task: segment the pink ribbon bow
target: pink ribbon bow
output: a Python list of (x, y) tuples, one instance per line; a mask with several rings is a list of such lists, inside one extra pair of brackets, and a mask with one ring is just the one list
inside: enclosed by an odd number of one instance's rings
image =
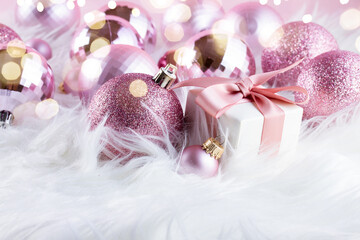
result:
[[(204, 110), (213, 117), (218, 118), (230, 108), (235, 105), (247, 102), (253, 100), (257, 108), (264, 115), (264, 120), (261, 143), (262, 147), (281, 143), (283, 127), (285, 116), (283, 110), (272, 101), (277, 100), (288, 103), (297, 104), (304, 104), (308, 102), (309, 97), (307, 92), (304, 88), (297, 86), (292, 86), (276, 88), (263, 88), (258, 86), (260, 86), (278, 74), (283, 73), (297, 66), (303, 60), (301, 60), (283, 69), (279, 70), (250, 76), (240, 80), (216, 77), (208, 77), (192, 79), (178, 83), (172, 89), (188, 86), (200, 87), (204, 88), (196, 98), (196, 103)], [(283, 91), (291, 91), (305, 94), (306, 98), (303, 102), (296, 102), (282, 96), (275, 94)]]

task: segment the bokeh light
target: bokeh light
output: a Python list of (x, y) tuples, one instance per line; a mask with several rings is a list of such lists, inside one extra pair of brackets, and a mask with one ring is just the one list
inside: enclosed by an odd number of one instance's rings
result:
[(259, 3), (262, 5), (266, 5), (268, 2), (268, 0), (259, 0)]
[(150, 3), (154, 8), (159, 9), (164, 9), (169, 7), (173, 4), (173, 0), (149, 0)]
[(45, 120), (50, 119), (57, 115), (59, 111), (59, 105), (56, 100), (49, 98), (51, 99), (47, 99), (38, 103), (35, 108), (35, 112), (36, 116), (40, 118)]
[(277, 6), (281, 4), (281, 0), (275, 0), (273, 1), (275, 6), (276, 4)]
[(77, 0), (77, 3), (79, 7), (84, 7), (86, 4), (86, 0)]
[(350, 0), (340, 0), (340, 3), (344, 5), (350, 2), (348, 1)]
[(164, 35), (168, 41), (173, 42), (177, 42), (182, 40), (184, 36), (184, 30), (182, 26), (180, 24), (176, 23), (173, 23), (166, 26), (164, 31)]
[(342, 13), (340, 17), (340, 24), (343, 29), (348, 30), (354, 30), (359, 27), (360, 27), (360, 12), (358, 9), (352, 8), (351, 8)]
[(312, 15), (310, 14), (305, 14), (302, 19), (303, 22), (306, 23), (310, 23), (312, 20)]
[(355, 46), (358, 52), (360, 52), (360, 36), (356, 39)]
[(115, 1), (113, 0), (112, 0), (108, 2), (108, 7), (111, 9), (115, 9), (117, 5)]
[(42, 2), (38, 2), (37, 4), (37, 8), (38, 12), (43, 12), (45, 8), (44, 7), (43, 3)]

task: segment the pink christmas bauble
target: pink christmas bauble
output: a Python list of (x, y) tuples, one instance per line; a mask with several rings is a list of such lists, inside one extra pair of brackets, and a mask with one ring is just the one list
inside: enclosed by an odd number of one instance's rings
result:
[(209, 155), (200, 145), (193, 145), (184, 149), (179, 163), (180, 167), (180, 172), (183, 174), (195, 174), (201, 177), (206, 178), (212, 177), (218, 174), (218, 168), (219, 164), (217, 160)]
[(0, 44), (5, 44), (11, 41), (12, 40), (17, 39), (21, 40), (21, 39), (17, 33), (9, 27), (3, 24), (0, 24)]
[(35, 32), (36, 31), (43, 33), (44, 31), (53, 33), (55, 36), (59, 36), (67, 31), (68, 31), (79, 24), (81, 16), (80, 8), (75, 1), (57, 0), (59, 1), (49, 0), (31, 0), (29, 1), (17, 1), (15, 14), (17, 23), (28, 28), (32, 28)]
[(107, 15), (120, 17), (120, 18), (124, 19), (130, 23), (141, 37), (144, 43), (145, 50), (150, 51), (154, 50), (156, 43), (156, 31), (155, 26), (150, 16), (143, 8), (138, 5), (134, 3), (122, 1), (117, 1), (115, 5), (110, 7), (107, 5), (99, 10), (103, 12)]
[(54, 93), (54, 80), (53, 71), (47, 63), (45, 58), (36, 51), (29, 47), (26, 47), (24, 43), (19, 40), (11, 40), (8, 44), (0, 45), (0, 70), (0, 110), (12, 112), (14, 108), (24, 103), (32, 101), (40, 101), (52, 97)]
[[(183, 130), (183, 113), (181, 105), (175, 93), (166, 89), (162, 88), (154, 82), (152, 75), (137, 73), (129, 73), (112, 79), (106, 82), (96, 93), (92, 99), (89, 108), (89, 118), (92, 130), (97, 127), (103, 120), (106, 117), (105, 125), (121, 133), (131, 133), (132, 130), (141, 135), (163, 136), (163, 130), (168, 128), (170, 135), (170, 139), (177, 139), (177, 135)], [(110, 148), (115, 156), (121, 153), (115, 152), (114, 148)]]
[(113, 44), (121, 44), (133, 46), (140, 48), (143, 48), (143, 41), (140, 36), (134, 28), (125, 20), (121, 18), (113, 16), (98, 16), (95, 20), (87, 23), (78, 30), (75, 34), (72, 41), (71, 48), (70, 57), (76, 57), (80, 63), (85, 60), (87, 56), (99, 49), (105, 46)]
[(40, 53), (46, 60), (48, 60), (52, 58), (52, 50), (49, 44), (45, 41), (41, 39), (38, 39), (34, 38), (36, 39), (31, 39), (31, 40), (26, 42), (26, 45), (34, 49)]
[(162, 35), (164, 40), (168, 45), (172, 45), (176, 44), (180, 42), (186, 41), (195, 34), (205, 30), (211, 29), (216, 21), (223, 17), (224, 11), (221, 5), (218, 1), (214, 0), (189, 0), (185, 2), (179, 1), (167, 9), (163, 16), (163, 20), (161, 30)]
[(304, 58), (303, 62), (293, 69), (278, 75), (268, 82), (277, 86), (295, 85), (302, 68), (312, 59), (322, 53), (339, 49), (335, 39), (326, 29), (319, 25), (314, 23), (306, 23), (298, 21), (300, 22), (292, 22), (284, 25), (277, 30), (271, 37), (271, 38), (267, 44), (269, 46), (263, 50), (262, 59), (262, 67), (264, 72), (274, 71), (288, 66)]
[(265, 44), (276, 30), (283, 25), (283, 20), (279, 14), (275, 10), (269, 6), (265, 5), (255, 2), (246, 2), (237, 5), (228, 12), (225, 16), (223, 21), (219, 21), (216, 27), (234, 33), (238, 35), (245, 41), (252, 51), (257, 61), (255, 62), (261, 62), (261, 54)]
[(175, 53), (175, 50), (170, 50), (168, 51), (160, 58), (158, 62), (158, 66), (159, 68), (164, 67), (168, 64), (172, 64), (172, 65), (176, 66), (176, 62), (174, 57)]
[[(298, 85), (304, 88), (309, 92), (310, 100), (308, 104), (304, 106), (304, 119), (308, 119), (317, 116), (327, 116), (340, 110), (352, 104), (360, 101), (360, 55), (349, 51), (336, 50), (324, 53), (311, 60), (304, 68), (298, 78)], [(302, 100), (303, 95), (296, 95), (296, 100)]]
[(218, 76), (216, 77), (237, 78), (241, 78), (255, 74), (256, 69), (254, 57), (246, 44), (238, 36), (212, 31), (204, 31), (191, 38), (185, 47), (179, 48), (175, 54), (178, 70), (177, 74), (179, 81), (183, 81), (192, 78)]
[(117, 76), (120, 76), (126, 73), (143, 73), (153, 75), (158, 72), (158, 67), (152, 58), (144, 51), (134, 46), (115, 44), (117, 45), (109, 45), (101, 48), (89, 55), (85, 61), (81, 65), (75, 66), (73, 70), (68, 73), (64, 80), (63, 86), (66, 93), (72, 93), (80, 96), (86, 104), (99, 88), (107, 81)]

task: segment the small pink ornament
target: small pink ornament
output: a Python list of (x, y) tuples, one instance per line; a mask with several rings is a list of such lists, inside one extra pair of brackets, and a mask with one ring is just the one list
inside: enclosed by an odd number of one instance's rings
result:
[(29, 1), (17, 1), (15, 14), (17, 23), (23, 26), (37, 30), (42, 33), (45, 31), (49, 32), (51, 31), (55, 36), (59, 36), (69, 30), (78, 25), (80, 21), (81, 15), (80, 9), (76, 2), (63, 0), (58, 1), (50, 0), (31, 0)]
[(156, 43), (156, 31), (155, 26), (150, 16), (143, 8), (138, 5), (134, 3), (122, 1), (117, 1), (115, 5), (110, 7), (107, 5), (100, 9), (104, 13), (109, 16), (116, 16), (121, 18), (129, 22), (135, 29), (140, 36), (143, 42), (146, 51), (153, 51), (155, 47)]
[(140, 36), (134, 28), (125, 20), (121, 18), (113, 16), (98, 16), (94, 21), (87, 23), (78, 30), (75, 34), (72, 41), (71, 48), (70, 56), (75, 58), (80, 62), (84, 61), (87, 56), (101, 48), (113, 44), (121, 44), (133, 46), (143, 49), (143, 41)]
[(218, 141), (213, 138), (209, 138), (202, 146), (198, 145), (193, 145), (188, 147), (184, 149), (179, 163), (180, 169), (179, 173), (186, 174), (195, 174), (201, 177), (206, 178), (212, 177), (217, 175), (218, 171), (218, 167), (219, 165), (218, 161), (223, 153), (224, 149)]
[(267, 44), (267, 48), (263, 50), (262, 59), (262, 67), (264, 72), (274, 71), (288, 66), (304, 58), (304, 61), (295, 68), (277, 76), (268, 83), (278, 86), (296, 85), (297, 78), (303, 68), (309, 61), (322, 53), (339, 49), (335, 39), (326, 29), (319, 25), (314, 23), (306, 23), (298, 21), (300, 22), (292, 22), (284, 25), (275, 32)]
[(164, 67), (168, 64), (171, 64), (176, 66), (176, 62), (174, 56), (175, 58), (174, 54), (175, 56), (175, 50), (170, 50), (168, 51), (160, 58), (158, 62), (158, 66), (159, 68)]
[(82, 64), (74, 67), (73, 71), (70, 71), (64, 79), (63, 86), (65, 93), (72, 93), (81, 97), (87, 104), (91, 98), (100, 87), (102, 85), (107, 81), (117, 76), (120, 76), (126, 73), (143, 73), (153, 75), (159, 70), (152, 58), (144, 51), (136, 47), (125, 45), (117, 45), (109, 45), (101, 48), (92, 54), (91, 53)]
[(283, 21), (281, 17), (274, 9), (269, 6), (260, 4), (256, 2), (246, 2), (237, 5), (228, 12), (225, 16), (223, 21), (219, 21), (216, 27), (223, 30), (227, 30), (238, 35), (245, 41), (252, 51), (257, 61), (256, 62), (261, 61), (261, 54), (264, 47), (266, 43), (274, 32), (283, 25)]
[(0, 44), (5, 44), (11, 41), (12, 40), (17, 39), (21, 40), (21, 39), (17, 33), (9, 27), (3, 24), (0, 24)]
[(202, 31), (211, 29), (214, 23), (218, 20), (223, 17), (224, 11), (222, 7), (217, 0), (212, 0), (189, 0), (185, 2), (179, 1), (167, 9), (163, 17), (161, 32), (164, 40), (168, 45), (173, 45), (177, 43), (187, 41), (191, 37), (196, 34)]
[(40, 101), (52, 97), (54, 93), (54, 79), (53, 72), (47, 63), (45, 58), (36, 51), (29, 47), (26, 47), (24, 43), (19, 40), (12, 40), (6, 45), (0, 45), (0, 83), (0, 111), (3, 111), (2, 116), (6, 116), (7, 120), (1, 119), (0, 122), (11, 124), (12, 112), (16, 107), (27, 102), (34, 101)]
[[(171, 140), (175, 141), (176, 137), (183, 129), (183, 113), (181, 105), (177, 97), (173, 91), (169, 91), (168, 89), (174, 81), (176, 68), (169, 66), (161, 69), (159, 73), (154, 77), (148, 74), (134, 73), (125, 74), (114, 78), (105, 83), (96, 93), (92, 99), (89, 108), (89, 118), (92, 129), (96, 128), (103, 120), (107, 116), (105, 125), (113, 129), (118, 132), (126, 134), (132, 131), (142, 135), (163, 136), (163, 128), (166, 127), (169, 131)], [(119, 152), (115, 152), (114, 148), (107, 147), (115, 155), (122, 154)], [(158, 125), (163, 123), (165, 126)]]
[(49, 44), (45, 41), (41, 39), (36, 39), (36, 38), (34, 39), (29, 40), (31, 41), (26, 42), (26, 45), (34, 49), (40, 53), (46, 60), (48, 60), (52, 58), (52, 50)]
[(211, 31), (204, 31), (191, 38), (185, 47), (179, 48), (175, 54), (178, 68), (178, 74), (177, 74), (179, 81), (182, 81), (193, 78), (206, 77), (213, 77), (240, 78), (255, 74), (256, 69), (254, 57), (246, 44), (238, 36)]
[[(317, 116), (327, 116), (340, 110), (352, 104), (360, 101), (360, 55), (347, 51), (337, 50), (324, 53), (311, 60), (304, 68), (298, 78), (298, 85), (305, 88), (308, 92), (310, 99), (309, 103), (304, 106), (304, 119), (308, 119)], [(296, 95), (296, 100), (302, 100), (302, 96)]]

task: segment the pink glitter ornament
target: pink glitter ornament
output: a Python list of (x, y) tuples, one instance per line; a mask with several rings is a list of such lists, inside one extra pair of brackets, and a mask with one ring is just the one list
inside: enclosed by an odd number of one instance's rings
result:
[(257, 61), (255, 62), (261, 62), (261, 54), (264, 46), (271, 36), (277, 29), (283, 25), (283, 21), (281, 17), (274, 9), (269, 6), (265, 5), (255, 2), (246, 2), (237, 5), (228, 12), (225, 16), (223, 21), (219, 21), (216, 27), (220, 29), (229, 31), (238, 35), (245, 41), (252, 51)]
[[(304, 68), (298, 78), (298, 85), (305, 88), (308, 92), (310, 99), (309, 103), (304, 106), (304, 119), (308, 119), (317, 116), (327, 116), (340, 110), (352, 104), (360, 101), (360, 55), (347, 51), (337, 50), (324, 53), (311, 60)], [(302, 96), (295, 95), (297, 100), (301, 100)]]
[(299, 60), (304, 59), (304, 61), (295, 68), (282, 74), (280, 74), (268, 82), (277, 86), (296, 85), (297, 78), (300, 73), (302, 68), (312, 59), (322, 53), (339, 49), (335, 39), (326, 29), (319, 25), (314, 23), (306, 23), (298, 21), (300, 22), (292, 22), (284, 25), (275, 32), (267, 44), (267, 48), (263, 50), (262, 59), (262, 67), (264, 72), (272, 71), (287, 67)]
[(215, 0), (189, 0), (185, 2), (179, 2), (173, 5), (167, 9), (164, 15), (161, 29), (163, 38), (165, 42), (169, 45), (173, 45), (177, 43), (182, 42), (187, 40), (194, 35), (202, 31), (211, 29), (215, 22), (223, 17), (224, 11), (221, 5)]
[(19, 40), (14, 40), (4, 45), (0, 45), (0, 67), (1, 71), (0, 76), (0, 108), (1, 114), (0, 125), (11, 124), (13, 118), (12, 111), (18, 106), (27, 102), (34, 101), (40, 101), (52, 97), (54, 93), (54, 80), (53, 73), (50, 67), (47, 63), (44, 57), (40, 55), (37, 51), (25, 46), (25, 44)]
[(220, 143), (213, 138), (209, 138), (202, 146), (198, 145), (193, 145), (185, 148), (182, 154), (179, 164), (180, 168), (179, 172), (183, 174), (195, 174), (201, 177), (206, 178), (212, 177), (218, 174), (218, 167), (219, 165), (218, 160), (222, 155), (224, 150)]
[(71, 48), (70, 57), (76, 57), (79, 62), (84, 61), (88, 55), (105, 46), (113, 44), (121, 44), (133, 46), (140, 48), (143, 48), (143, 41), (140, 36), (134, 28), (125, 20), (121, 18), (113, 16), (100, 16), (95, 20), (83, 26), (76, 32), (72, 41)]
[(45, 41), (41, 39), (38, 39), (34, 38), (36, 39), (31, 39), (31, 40), (26, 42), (26, 45), (34, 49), (40, 53), (46, 60), (48, 60), (52, 58), (52, 50), (49, 44)]
[(12, 40), (17, 39), (21, 40), (21, 39), (17, 33), (9, 27), (3, 24), (0, 24), (0, 44), (5, 44), (11, 41)]
[[(175, 67), (167, 67), (161, 69), (159, 73), (154, 77), (150, 75), (138, 73), (131, 73), (116, 77), (105, 83), (95, 94), (89, 106), (89, 118), (92, 130), (101, 123), (105, 117), (107, 117), (105, 125), (121, 133), (131, 133), (131, 130), (142, 135), (163, 136), (163, 130), (165, 126), (169, 131), (171, 139), (175, 139), (177, 134), (183, 130), (183, 113), (181, 105), (177, 97), (173, 91), (166, 90), (171, 86), (175, 76), (174, 73)], [(115, 152), (114, 148), (109, 149), (116, 155), (121, 153)], [(159, 125), (164, 123), (164, 126)]]
[(64, 80), (63, 85), (64, 91), (67, 93), (72, 93), (80, 96), (86, 104), (99, 88), (107, 81), (117, 76), (120, 76), (126, 73), (143, 73), (153, 75), (159, 70), (152, 58), (147, 53), (136, 47), (125, 45), (117, 45), (109, 45), (99, 49), (92, 54), (88, 56), (86, 60), (79, 66), (75, 66), (73, 70), (68, 73)]
[(121, 1), (117, 1), (115, 6), (111, 6), (111, 8), (107, 5), (100, 9), (104, 13), (109, 16), (116, 16), (121, 18), (129, 22), (134, 28), (140, 36), (144, 44), (146, 51), (151, 51), (155, 48), (156, 42), (156, 30), (154, 25), (150, 16), (143, 8), (136, 4), (129, 2)]
[(17, 23), (23, 26), (29, 27), (42, 33), (44, 32), (44, 30), (53, 32), (55, 36), (59, 36), (67, 31), (72, 28), (77, 26), (80, 22), (81, 14), (80, 9), (76, 2), (63, 0), (56, 1), (50, 0), (34, 0), (30, 1), (17, 1), (15, 14)]
[(255, 61), (251, 52), (247, 45), (237, 36), (211, 31), (205, 31), (196, 35), (187, 43), (186, 47), (179, 48), (175, 54), (178, 70), (178, 74), (177, 74), (179, 81), (183, 81), (192, 78), (218, 76), (216, 77), (241, 78), (255, 74), (256, 70)]

